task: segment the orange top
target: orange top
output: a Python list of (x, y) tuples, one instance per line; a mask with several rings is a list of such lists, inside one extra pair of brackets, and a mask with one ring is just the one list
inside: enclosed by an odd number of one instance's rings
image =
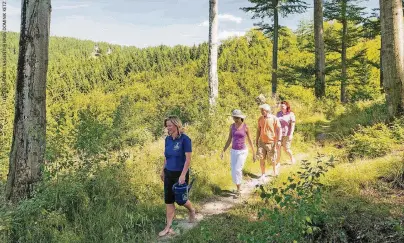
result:
[(270, 117), (267, 117), (261, 116), (258, 121), (258, 126), (260, 129), (260, 141), (264, 143), (269, 143), (276, 142), (278, 134), (277, 129), (281, 129), (281, 125), (279, 121), (275, 116), (271, 115), (268, 116)]

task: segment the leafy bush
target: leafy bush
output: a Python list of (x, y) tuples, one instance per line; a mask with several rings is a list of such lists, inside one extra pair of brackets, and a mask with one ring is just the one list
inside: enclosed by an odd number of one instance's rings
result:
[(368, 101), (359, 102), (347, 105), (345, 112), (338, 116), (333, 119), (330, 125), (331, 130), (335, 132), (344, 136), (349, 135), (358, 130), (358, 126), (370, 126), (377, 123), (385, 122), (387, 118), (387, 108), (384, 100), (380, 99), (372, 102)]
[(310, 105), (310, 106), (316, 103), (316, 98), (315, 98), (313, 89), (309, 89), (302, 86), (292, 85), (288, 86), (279, 86), (279, 89), (278, 94), (280, 99), (283, 100), (293, 100), (297, 102), (302, 103), (306, 105)]
[(363, 157), (374, 158), (379, 157), (388, 154), (391, 150), (391, 145), (394, 144), (390, 129), (384, 124), (380, 123), (370, 127), (359, 127), (358, 131), (349, 137), (347, 144), (350, 157), (353, 158), (365, 158)]
[[(329, 167), (333, 167), (333, 156), (328, 161), (324, 162), (322, 156), (318, 155), (317, 160), (313, 165), (307, 161), (302, 161), (301, 170), (289, 176), (282, 186), (266, 189), (261, 185), (261, 197), (266, 203), (267, 207), (260, 210), (259, 216), (265, 223), (264, 232), (257, 233), (263, 238), (262, 241), (269, 242), (291, 242), (313, 240), (321, 233), (321, 227), (324, 223), (324, 215), (321, 209), (322, 193), (323, 185), (319, 182), (320, 178), (328, 171)], [(254, 234), (240, 236), (240, 239), (246, 242), (254, 242), (259, 241)]]
[[(126, 241), (143, 242), (150, 239), (150, 232), (154, 232), (155, 219), (161, 220), (164, 215), (161, 207), (145, 210), (145, 204), (136, 199), (136, 194), (130, 183), (131, 175), (125, 171), (124, 164), (116, 164), (99, 170), (91, 176), (80, 171), (77, 175), (60, 176), (58, 180), (46, 182), (37, 191), (35, 198), (24, 201), (14, 210), (9, 215), (9, 223), (4, 226), (9, 234), (8, 239), (11, 243), (15, 241), (24, 242), (107, 242)], [(2, 220), (8, 218), (2, 216)]]
[(398, 143), (402, 143), (403, 140), (404, 142), (404, 118), (400, 118), (395, 120), (394, 121), (390, 127), (391, 128), (391, 132), (393, 137)]

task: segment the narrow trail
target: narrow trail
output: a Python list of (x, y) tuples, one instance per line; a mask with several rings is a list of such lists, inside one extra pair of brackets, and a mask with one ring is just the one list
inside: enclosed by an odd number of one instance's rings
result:
[[(252, 178), (248, 180), (243, 183), (241, 192), (241, 196), (237, 198), (229, 194), (225, 196), (218, 197), (211, 201), (202, 204), (200, 210), (197, 210), (196, 219), (193, 223), (188, 222), (188, 219), (175, 219), (176, 223), (173, 227), (175, 234), (157, 238), (154, 242), (160, 243), (161, 242), (170, 242), (176, 237), (197, 226), (201, 220), (208, 218), (210, 216), (225, 213), (227, 212), (235, 206), (247, 201), (258, 187), (260, 185), (267, 184), (275, 178), (271, 176), (267, 176), (265, 181), (263, 183), (257, 174), (252, 174)], [(307, 158), (307, 154), (303, 153), (294, 155), (297, 162)], [(282, 164), (281, 171), (282, 174), (282, 168), (286, 168), (292, 166), (288, 164)], [(271, 173), (272, 169), (268, 170), (267, 173)]]

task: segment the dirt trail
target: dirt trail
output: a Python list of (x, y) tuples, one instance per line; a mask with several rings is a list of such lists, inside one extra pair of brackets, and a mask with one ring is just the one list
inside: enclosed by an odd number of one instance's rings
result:
[[(260, 175), (253, 175), (253, 178), (243, 183), (241, 192), (241, 196), (237, 198), (230, 195), (222, 196), (217, 198), (213, 201), (206, 202), (202, 205), (200, 210), (198, 210), (196, 217), (196, 221), (193, 223), (189, 223), (187, 219), (176, 219), (176, 225), (172, 227), (176, 233), (174, 235), (157, 238), (155, 242), (170, 242), (174, 237), (179, 235), (197, 226), (200, 221), (207, 217), (212, 215), (225, 213), (230, 210), (234, 206), (242, 203), (249, 199), (259, 185), (268, 183), (275, 177), (267, 176), (263, 183), (259, 176)], [(305, 154), (296, 154), (295, 157), (296, 161), (300, 161), (306, 158), (308, 156)], [(285, 168), (291, 165), (282, 164), (281, 172), (282, 174), (282, 168)], [(273, 170), (266, 172), (269, 173)]]

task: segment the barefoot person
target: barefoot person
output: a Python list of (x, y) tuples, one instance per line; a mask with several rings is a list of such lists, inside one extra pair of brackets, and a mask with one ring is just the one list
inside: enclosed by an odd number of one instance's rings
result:
[(254, 151), (254, 150), (248, 126), (244, 123), (245, 115), (243, 115), (241, 111), (236, 109), (237, 110), (233, 110), (232, 115), (234, 122), (230, 127), (228, 139), (225, 145), (221, 154), (222, 160), (224, 153), (232, 142), (232, 147), (230, 151), (231, 159), (231, 172), (233, 183), (235, 183), (237, 188), (236, 196), (240, 196), (241, 185), (242, 181), (242, 170), (248, 154), (248, 150), (245, 143), (246, 138), (252, 150), (254, 162), (256, 157)]
[[(281, 111), (277, 112), (277, 116), (280, 121), (282, 129), (282, 141), (281, 143), (284, 150), (289, 157), (290, 159), (291, 164), (295, 164), (295, 159), (293, 156), (291, 148), (291, 144), (293, 137), (295, 126), (295, 120), (296, 122), (295, 116), (290, 107), (289, 103), (286, 101), (282, 101), (281, 104)], [(281, 149), (280, 149), (278, 150), (277, 151), (277, 163), (281, 162), (280, 161), (281, 153)]]
[[(174, 116), (171, 116), (164, 120), (164, 125), (167, 129), (169, 136), (166, 137), (165, 142), (165, 160), (162, 172), (161, 173), (161, 178), (164, 182), (164, 198), (166, 206), (166, 226), (164, 230), (159, 233), (159, 236), (163, 236), (167, 234), (171, 234), (175, 232), (171, 228), (175, 213), (175, 195), (172, 189), (173, 185), (178, 182), (180, 184), (189, 183), (189, 170), (191, 159), (191, 155), (192, 149), (191, 140), (187, 135), (183, 133), (183, 128), (180, 119)], [(195, 210), (189, 200), (183, 205), (189, 210), (189, 219), (191, 222), (195, 220)]]
[(276, 164), (276, 149), (280, 146), (281, 142), (281, 126), (278, 118), (270, 113), (271, 109), (268, 104), (264, 104), (259, 106), (261, 111), (262, 116), (258, 119), (258, 125), (256, 141), (257, 151), (258, 158), (260, 159), (261, 172), (262, 172), (261, 180), (264, 181), (265, 179), (265, 160), (271, 161), (273, 168), (273, 176), (277, 176), (279, 173), (279, 165)]

